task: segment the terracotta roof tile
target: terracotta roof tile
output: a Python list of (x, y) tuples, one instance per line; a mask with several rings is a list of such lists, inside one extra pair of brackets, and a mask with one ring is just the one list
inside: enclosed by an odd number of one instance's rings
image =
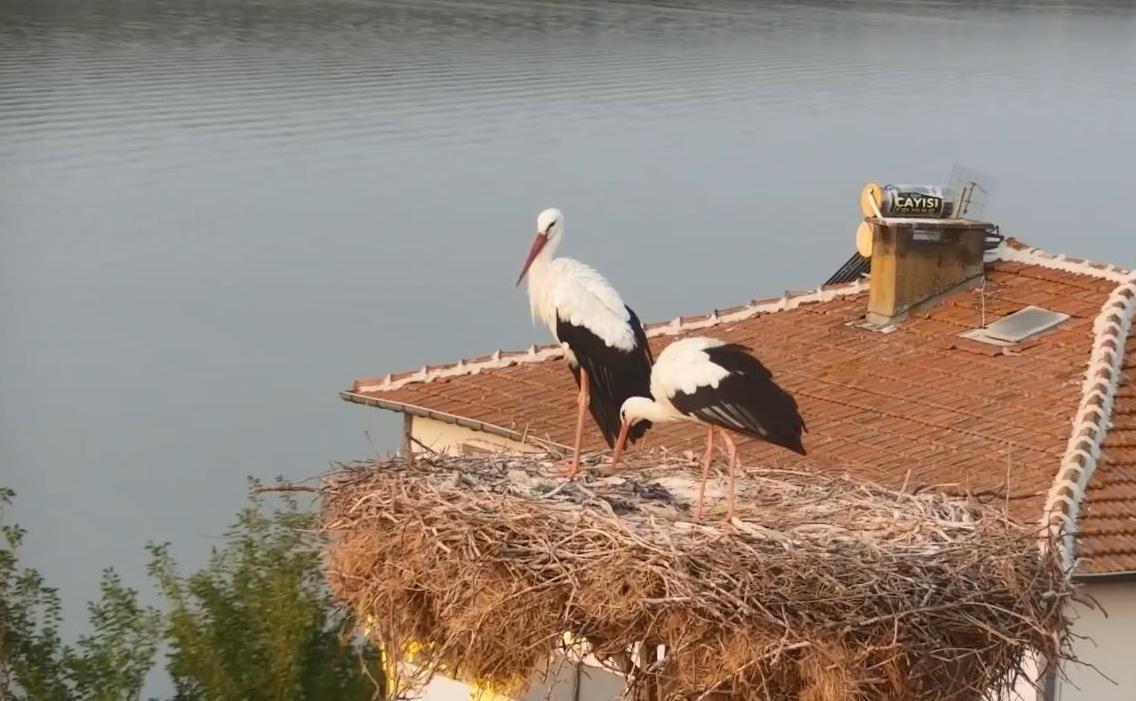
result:
[(1127, 347), (1121, 385), (1118, 389), (1112, 415), (1112, 427), (1105, 436), (1101, 459), (1086, 490), (1085, 501), (1078, 526), (1078, 556), (1084, 559), (1080, 568), (1087, 573), (1102, 573), (1122, 571), (1136, 571), (1136, 341), (1130, 340)]
[[(749, 439), (738, 443), (744, 462), (849, 474), (895, 487), (954, 485), (959, 489), (1005, 494), (1009, 474), (1010, 508), (1015, 517), (1037, 523), (1067, 451), (1072, 420), (1079, 408), (1100, 309), (1125, 273), (1104, 265), (1099, 276), (1037, 264), (1039, 256), (1062, 266), (1061, 258), (1012, 245), (1002, 260), (991, 264), (984, 287), (951, 293), (886, 334), (860, 328), (868, 294), (861, 283), (817, 291), (810, 297), (780, 297), (708, 315), (683, 317), (681, 327), (704, 326), (683, 332), (672, 322), (648, 325), (655, 354), (679, 336), (704, 334), (751, 345), (780, 382), (797, 397), (809, 427), (806, 458)], [(425, 407), (568, 445), (575, 427), (575, 386), (558, 350), (547, 346), (513, 354), (502, 352), (464, 366), (435, 369), (439, 379), (424, 382), (419, 370), (393, 376), (396, 382), (360, 381), (367, 391), (344, 394), (347, 399), (381, 398), (384, 402)], [(1101, 459), (1087, 489), (1079, 526), (1078, 556), (1088, 574), (1136, 569), (1136, 341), (1130, 345)], [(1073, 318), (1004, 354), (1001, 348), (959, 338), (958, 334), (1032, 304), (1060, 311)], [(704, 433), (697, 426), (665, 426), (649, 431), (642, 445), (700, 452)], [(589, 451), (606, 447), (591, 420), (586, 425), (585, 446)]]

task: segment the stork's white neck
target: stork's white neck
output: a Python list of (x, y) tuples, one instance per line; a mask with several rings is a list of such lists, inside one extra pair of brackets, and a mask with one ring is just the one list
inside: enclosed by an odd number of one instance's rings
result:
[(662, 404), (649, 397), (631, 397), (626, 400), (622, 406), (622, 412), (625, 419), (630, 420), (648, 420), (654, 423), (665, 423), (674, 421), (681, 417), (674, 412), (671, 407)]
[(533, 321), (543, 321), (555, 333), (555, 311), (552, 307), (548, 292), (551, 270), (551, 265), (563, 235), (556, 235), (549, 239), (530, 266), (527, 275), (527, 289), (530, 302), (530, 309)]

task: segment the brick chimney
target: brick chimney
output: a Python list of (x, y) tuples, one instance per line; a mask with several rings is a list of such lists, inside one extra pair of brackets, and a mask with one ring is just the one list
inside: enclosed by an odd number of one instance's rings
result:
[(871, 240), (870, 292), (866, 321), (871, 325), (885, 326), (900, 321), (914, 308), (954, 288), (979, 279), (983, 276), (984, 240), (993, 226), (986, 223), (960, 219), (907, 219), (888, 217), (869, 217), (865, 220)]

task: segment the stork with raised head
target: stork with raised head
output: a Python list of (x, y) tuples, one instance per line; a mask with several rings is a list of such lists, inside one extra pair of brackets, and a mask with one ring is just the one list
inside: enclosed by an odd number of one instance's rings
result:
[(781, 446), (801, 455), (806, 455), (801, 436), (806, 429), (795, 399), (773, 381), (771, 372), (744, 346), (706, 337), (693, 337), (676, 341), (663, 350), (653, 368), (650, 383), (650, 396), (636, 396), (625, 400), (620, 409), (621, 428), (613, 457), (613, 467), (619, 464), (624, 445), (624, 437), (643, 421), (662, 423), (680, 421), (692, 421), (707, 425), (707, 442), (701, 477), (696, 518), (702, 517), (706, 481), (713, 453), (713, 436), (717, 429), (729, 455), (729, 491), (726, 521), (734, 517), (737, 449), (730, 435), (731, 431)]
[[(533, 320), (543, 322), (566, 349), (568, 363), (579, 388), (577, 421), (573, 456), (563, 471), (570, 479), (578, 473), (585, 409), (589, 410), (609, 446), (613, 446), (620, 429), (620, 408), (628, 398), (649, 393), (652, 358), (643, 328), (636, 314), (625, 304), (616, 290), (594, 269), (573, 259), (553, 257), (563, 238), (564, 218), (560, 210), (552, 208), (540, 212), (537, 221), (537, 233), (517, 281), (518, 286), (528, 276), (528, 293)], [(634, 442), (650, 427), (649, 421), (641, 421), (624, 433), (624, 441)]]

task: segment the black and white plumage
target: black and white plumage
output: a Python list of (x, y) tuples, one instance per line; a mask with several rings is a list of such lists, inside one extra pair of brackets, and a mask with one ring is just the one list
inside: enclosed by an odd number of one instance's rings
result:
[[(630, 351), (609, 345), (585, 325), (577, 325), (558, 317), (555, 332), (557, 339), (566, 345), (570, 354), (569, 363), (579, 388), (581, 381), (581, 369), (588, 374), (590, 381), (590, 397), (589, 410), (609, 447), (614, 446), (620, 427), (619, 409), (627, 398), (638, 394), (643, 386), (649, 387), (652, 360), (646, 337), (639, 320), (632, 310), (625, 306), (628, 316), (627, 323), (635, 330), (635, 345)], [(632, 443), (642, 436), (650, 425), (648, 421), (632, 429), (629, 439)]]
[(724, 343), (716, 339), (700, 337), (685, 339), (667, 347), (674, 352), (661, 354), (658, 376), (652, 376), (652, 396), (658, 390), (677, 412), (687, 417), (766, 441), (804, 455), (802, 436), (805, 426), (794, 398), (773, 381), (771, 372), (745, 346)]
[[(528, 292), (533, 319), (544, 323), (565, 348), (570, 367), (580, 390), (579, 407), (574, 456), (567, 469), (569, 477), (578, 471), (584, 411), (587, 407), (609, 446), (613, 446), (620, 430), (620, 408), (628, 398), (647, 394), (650, 390), (652, 358), (645, 333), (637, 316), (623, 301), (617, 291), (594, 269), (573, 259), (553, 257), (563, 237), (563, 215), (558, 209), (546, 209), (538, 217), (538, 230), (518, 281), (528, 278)], [(626, 440), (634, 442), (650, 427), (650, 421), (643, 421), (630, 430)]]
[[(641, 421), (657, 422), (692, 421), (708, 425), (707, 449), (703, 472), (703, 490), (712, 452), (714, 430), (718, 429), (730, 454), (730, 500), (728, 519), (733, 513), (733, 488), (736, 449), (728, 432), (735, 432), (775, 444), (802, 455), (807, 454), (801, 440), (806, 427), (794, 398), (773, 381), (772, 374), (746, 347), (707, 337), (693, 337), (676, 341), (661, 352), (651, 374), (650, 395), (630, 398), (621, 407), (621, 437)], [(622, 440), (618, 440), (613, 462), (617, 464), (623, 448)], [(701, 492), (698, 510), (701, 515), (702, 499)]]

